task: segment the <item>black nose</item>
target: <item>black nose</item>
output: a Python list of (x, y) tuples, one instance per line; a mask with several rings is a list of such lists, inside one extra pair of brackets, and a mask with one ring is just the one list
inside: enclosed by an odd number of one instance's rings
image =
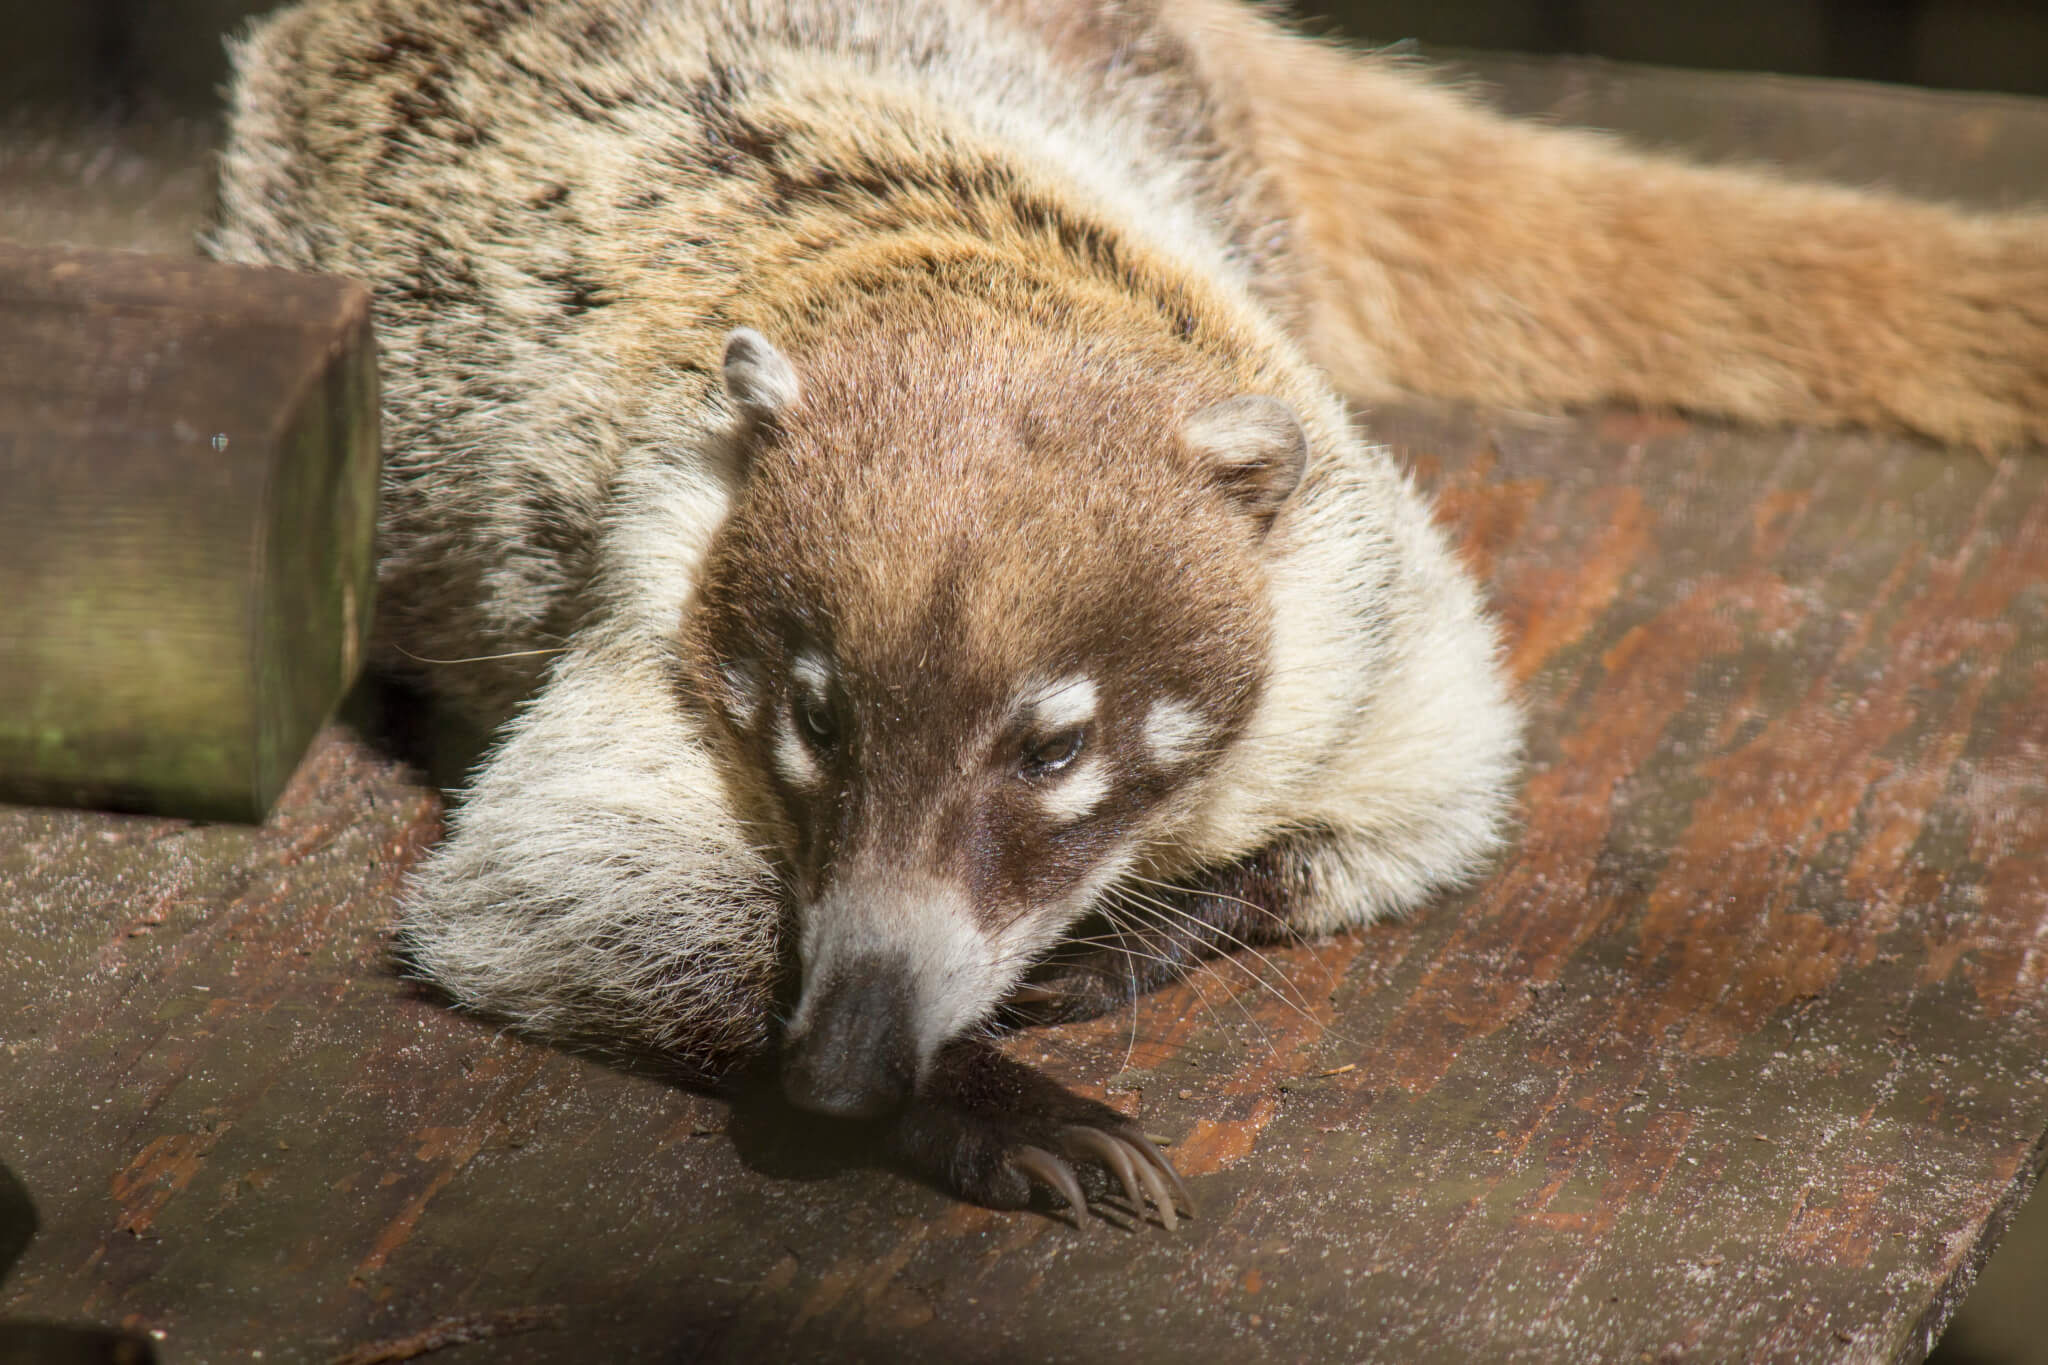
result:
[(902, 962), (866, 957), (835, 965), (826, 978), (808, 983), (799, 1016), (805, 1021), (803, 1029), (786, 1039), (782, 1069), (784, 1094), (793, 1104), (819, 1113), (848, 1118), (873, 1118), (901, 1108), (909, 1099), (916, 1081), (917, 1061), (911, 980)]

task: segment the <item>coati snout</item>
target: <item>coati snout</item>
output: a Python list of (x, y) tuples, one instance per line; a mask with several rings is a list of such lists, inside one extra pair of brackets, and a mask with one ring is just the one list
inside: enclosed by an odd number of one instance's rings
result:
[(845, 1118), (876, 1118), (900, 1108), (912, 1095), (922, 1065), (918, 1047), (917, 990), (913, 963), (898, 954), (876, 953), (839, 962), (830, 973), (805, 981), (803, 1007), (784, 1038), (782, 1075), (784, 1091), (791, 1102), (809, 1110)]

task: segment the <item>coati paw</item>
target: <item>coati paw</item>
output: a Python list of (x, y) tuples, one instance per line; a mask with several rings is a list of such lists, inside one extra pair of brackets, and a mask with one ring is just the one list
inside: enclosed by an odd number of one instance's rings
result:
[[(1193, 1200), (1172, 1164), (1146, 1136), (1132, 1131), (1114, 1133), (1082, 1125), (1068, 1125), (1059, 1131), (1065, 1157), (1100, 1163), (1116, 1175), (1130, 1206), (1140, 1213), (1150, 1204), (1165, 1229), (1175, 1230), (1178, 1220), (1176, 1201), (1194, 1215)], [(1010, 1157), (1010, 1165), (1060, 1197), (1078, 1220), (1087, 1209), (1087, 1200), (1074, 1168), (1064, 1157), (1034, 1146), (1023, 1145)]]
[(1191, 1193), (1166, 1156), (1128, 1118), (1106, 1105), (1077, 1096), (980, 1040), (961, 1040), (943, 1049), (912, 1103), (890, 1122), (889, 1144), (897, 1158), (958, 1196), (993, 1208), (1029, 1207), (1040, 1190), (1068, 1208), (1077, 1223), (1096, 1201), (1120, 1192), (1140, 1219), (1149, 1207), (1165, 1229), (1176, 1228), (1181, 1213), (1195, 1214)]

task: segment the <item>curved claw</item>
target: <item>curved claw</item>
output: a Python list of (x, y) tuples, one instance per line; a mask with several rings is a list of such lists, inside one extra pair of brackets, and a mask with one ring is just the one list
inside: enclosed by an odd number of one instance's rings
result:
[(1040, 1148), (1026, 1145), (1020, 1147), (1010, 1159), (1011, 1164), (1061, 1197), (1067, 1204), (1078, 1222), (1086, 1213), (1086, 1201), (1072, 1168), (1061, 1158)]
[(1070, 1125), (1063, 1129), (1061, 1135), (1070, 1155), (1091, 1157), (1109, 1167), (1118, 1178), (1133, 1208), (1141, 1218), (1146, 1205), (1146, 1197), (1134, 1168), (1131, 1150), (1127, 1145), (1101, 1130), (1078, 1125)]
[(1100, 1160), (1116, 1174), (1132, 1204), (1141, 1216), (1148, 1202), (1154, 1208), (1163, 1227), (1170, 1231), (1178, 1228), (1177, 1200), (1191, 1218), (1196, 1213), (1192, 1197), (1171, 1163), (1148, 1138), (1136, 1133), (1113, 1133), (1075, 1123), (1060, 1130), (1069, 1155)]
[(1138, 1173), (1159, 1214), (1162, 1224), (1166, 1230), (1171, 1231), (1177, 1227), (1177, 1217), (1172, 1195), (1161, 1178), (1153, 1162), (1149, 1160), (1140, 1160), (1137, 1164)]
[(1196, 1204), (1190, 1191), (1169, 1159), (1149, 1137), (1137, 1132), (1126, 1139), (1137, 1147), (1146, 1161), (1147, 1167), (1163, 1175), (1170, 1183), (1177, 1199), (1190, 1218), (1196, 1217), (1198, 1212)]

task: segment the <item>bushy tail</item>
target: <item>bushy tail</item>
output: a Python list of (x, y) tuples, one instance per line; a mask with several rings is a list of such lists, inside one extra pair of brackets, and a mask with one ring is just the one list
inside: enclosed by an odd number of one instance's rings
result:
[(1848, 423), (1915, 430), (1947, 442), (1988, 447), (2048, 439), (2048, 214), (1976, 215), (1881, 194), (1795, 183), (1758, 171), (1703, 168), (1630, 150), (1602, 136), (1504, 119), (1394, 61), (1291, 34), (1243, 4), (1196, 0), (1172, 11), (1210, 79), (1238, 97), (1259, 157), (1291, 201), (1308, 254), (1307, 341), (1339, 383), (1365, 399), (1412, 392), (1536, 408), (1616, 399), (1718, 413), (1754, 422)]

